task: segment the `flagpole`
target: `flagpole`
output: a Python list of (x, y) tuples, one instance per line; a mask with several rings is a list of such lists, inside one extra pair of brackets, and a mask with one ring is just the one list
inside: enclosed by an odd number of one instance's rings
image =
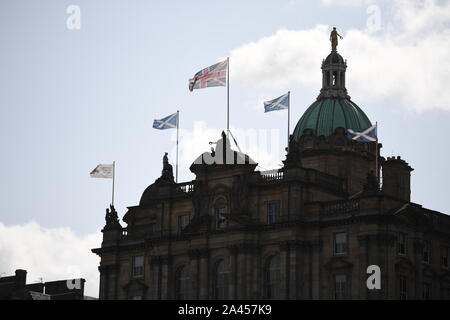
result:
[(289, 153), (289, 144), (290, 128), (290, 91), (288, 91), (288, 117), (287, 134), (287, 150)]
[(115, 179), (115, 161), (113, 161), (113, 175), (112, 190), (112, 206), (114, 206), (114, 195)]
[(227, 137), (229, 133), (229, 57), (227, 57)]
[(177, 134), (176, 151), (176, 183), (178, 183), (178, 161), (179, 147), (178, 149), (179, 143), (179, 110), (177, 110)]

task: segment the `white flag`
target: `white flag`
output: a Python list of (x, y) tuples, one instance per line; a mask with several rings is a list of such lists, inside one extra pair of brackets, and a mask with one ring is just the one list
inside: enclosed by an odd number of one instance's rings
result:
[(99, 164), (90, 174), (91, 178), (105, 178), (112, 179), (113, 177), (113, 164)]

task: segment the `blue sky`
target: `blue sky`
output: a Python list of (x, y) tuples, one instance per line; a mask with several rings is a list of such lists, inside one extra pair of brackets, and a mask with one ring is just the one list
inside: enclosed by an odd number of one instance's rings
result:
[[(294, 1), (91, 1), (73, 0), (9, 1), (1, 0), (0, 5), (0, 141), (2, 148), (0, 163), (0, 226), (21, 239), (21, 232), (52, 233), (67, 240), (68, 245), (76, 245), (77, 239), (87, 246), (96, 246), (104, 220), (104, 212), (110, 201), (111, 185), (109, 180), (90, 179), (89, 172), (99, 163), (116, 162), (116, 206), (121, 217), (128, 206), (137, 205), (144, 189), (158, 177), (162, 168), (162, 156), (166, 150), (173, 164), (174, 132), (152, 130), (152, 120), (181, 110), (183, 160), (180, 166), (180, 181), (187, 181), (194, 178), (187, 168), (197, 153), (210, 149), (207, 141), (218, 140), (218, 132), (226, 126), (226, 91), (223, 87), (188, 92), (187, 80), (201, 69), (230, 56), (230, 81), (231, 126), (248, 153), (266, 169), (275, 168), (283, 159), (286, 125), (286, 112), (264, 114), (262, 103), (291, 90), (291, 129), (319, 93), (321, 76), (320, 63), (329, 52), (328, 34), (334, 24), (345, 38), (339, 43), (339, 52), (348, 60), (347, 87), (352, 100), (364, 110), (372, 122), (378, 121), (383, 156), (400, 155), (415, 169), (412, 174), (412, 201), (445, 213), (450, 212), (447, 196), (450, 176), (448, 172), (450, 105), (448, 89), (450, 58), (449, 26), (450, 13), (448, 1), (374, 1), (352, 0)], [(0, 272), (12, 273), (15, 268), (35, 268), (32, 278), (44, 272), (47, 261), (32, 263), (9, 252), (10, 261), (0, 260)], [(276, 132), (277, 150), (263, 151), (259, 160), (255, 153), (259, 149), (267, 149), (267, 145), (246, 143), (246, 130), (257, 132)], [(66, 26), (68, 5), (77, 5), (81, 10), (81, 29), (69, 30)], [(380, 25), (374, 29), (367, 26), (374, 9), (379, 11)], [(86, 266), (79, 262), (82, 273), (96, 273), (96, 265)], [(56, 260), (61, 264), (77, 265), (81, 258), (76, 256), (71, 260)], [(69, 230), (70, 240), (61, 236), (60, 230)], [(203, 132), (203, 137), (194, 136), (195, 130)], [(53, 270), (50, 276), (65, 276)], [(51, 252), (45, 257), (55, 259)]]

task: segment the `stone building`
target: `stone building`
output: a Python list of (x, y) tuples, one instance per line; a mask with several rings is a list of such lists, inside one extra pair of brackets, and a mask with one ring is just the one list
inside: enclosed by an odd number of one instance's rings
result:
[(0, 277), (0, 300), (90, 300), (94, 298), (84, 296), (85, 279), (70, 279), (26, 284), (27, 280), (27, 270), (17, 269), (14, 275), (8, 276)]
[[(114, 207), (107, 211), (101, 248), (91, 250), (100, 256), (100, 299), (450, 299), (450, 217), (412, 202), (410, 198), (410, 176), (413, 169), (401, 157), (379, 157), (380, 142), (359, 142), (348, 137), (347, 128), (360, 132), (372, 126), (372, 122), (350, 98), (345, 85), (347, 63), (334, 48), (322, 63), (323, 84), (317, 100), (304, 112), (291, 137), (283, 168), (269, 172), (257, 172), (255, 162), (246, 155), (231, 149), (229, 141), (224, 133), (212, 152), (205, 152), (189, 167), (196, 177), (192, 182), (174, 183), (171, 164), (165, 159), (161, 176), (145, 190), (138, 205), (130, 207), (122, 219), (126, 226), (121, 225)], [(369, 265), (379, 266), (381, 274), (381, 289), (368, 290), (366, 282)]]

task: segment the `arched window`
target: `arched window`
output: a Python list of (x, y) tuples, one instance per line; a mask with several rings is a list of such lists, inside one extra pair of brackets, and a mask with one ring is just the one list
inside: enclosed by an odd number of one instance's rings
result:
[(266, 263), (265, 278), (265, 284), (266, 298), (271, 299), (279, 299), (280, 297), (279, 287), (280, 277), (280, 261), (278, 255), (274, 255), (268, 259)]
[(175, 290), (176, 294), (176, 299), (178, 300), (182, 300), (189, 299), (189, 288), (190, 276), (189, 267), (187, 266), (182, 266), (177, 269), (175, 278), (176, 280), (176, 286)]
[(220, 300), (229, 299), (229, 282), (230, 270), (228, 260), (222, 259), (216, 263), (214, 271), (214, 298)]
[(228, 223), (227, 215), (228, 213), (228, 207), (227, 202), (225, 198), (218, 198), (214, 205), (216, 228), (217, 229), (222, 229), (226, 227)]
[(304, 146), (303, 144), (304, 149), (313, 149), (314, 145), (314, 139), (310, 137), (309, 137), (304, 140)]
[(337, 73), (335, 70), (332, 74), (332, 86), (336, 86), (337, 84), (337, 76), (338, 78)]

